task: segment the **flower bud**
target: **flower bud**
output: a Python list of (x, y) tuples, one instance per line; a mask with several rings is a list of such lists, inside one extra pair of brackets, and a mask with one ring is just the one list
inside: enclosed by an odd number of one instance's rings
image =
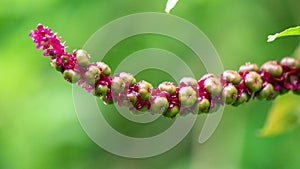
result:
[(182, 106), (188, 107), (194, 105), (194, 103), (195, 103), (197, 99), (197, 95), (195, 91), (192, 87), (188, 86), (189, 87), (184, 87), (179, 90), (179, 101), (180, 101)]
[(78, 65), (85, 67), (87, 67), (90, 63), (89, 58), (90, 58), (88, 53), (87, 52), (87, 51), (80, 49), (81, 50), (77, 50), (76, 53), (76, 57)]
[(123, 72), (122, 71), (119, 75), (120, 79), (121, 78), (126, 82), (128, 82), (130, 86), (132, 86), (136, 83), (136, 79), (134, 78), (132, 74), (127, 73)]
[(162, 113), (166, 112), (169, 106), (169, 102), (168, 102), (167, 98), (163, 97), (156, 97), (152, 103), (151, 104), (151, 112), (156, 113), (162, 114)]
[(52, 67), (56, 70), (60, 72), (62, 72), (62, 66), (58, 66), (57, 63), (56, 59), (54, 59), (54, 61), (53, 59), (51, 63), (50, 63)]
[(199, 86), (198, 85), (197, 79), (196, 81), (194, 78), (189, 77), (185, 77), (180, 80), (180, 85), (187, 86), (191, 86), (195, 88)]
[(179, 112), (180, 110), (178, 106), (171, 106), (173, 107), (169, 107), (167, 111), (164, 113), (162, 114), (166, 117), (170, 117), (172, 118), (176, 117), (176, 116)]
[(68, 81), (68, 82), (75, 83), (80, 79), (80, 74), (76, 73), (74, 70), (70, 69), (66, 69), (65, 71), (64, 69), (63, 75), (64, 79)]
[(85, 73), (85, 77), (86, 81), (90, 84), (95, 84), (99, 79), (100, 81), (100, 76), (101, 72), (97, 66), (90, 66), (86, 72)]
[(268, 83), (269, 84), (265, 85), (259, 93), (257, 97), (259, 98), (257, 99), (266, 99), (267, 98), (273, 93), (274, 89), (272, 84)]
[(245, 77), (245, 81), (246, 85), (252, 92), (256, 92), (260, 90), (262, 87), (262, 81), (261, 77), (258, 73), (251, 71), (253, 72), (249, 72)]
[(237, 99), (232, 105), (234, 106), (238, 106), (246, 102), (249, 98), (248, 94), (247, 94), (243, 92), (243, 93), (240, 94)]
[(119, 77), (115, 77), (112, 79), (111, 86), (112, 92), (117, 93), (119, 93), (124, 92), (126, 85), (125, 87), (125, 83), (123, 79)]
[(171, 93), (171, 95), (176, 93), (176, 87), (173, 83), (169, 82), (164, 82), (162, 83), (158, 86), (159, 90), (168, 92), (170, 95)]
[(98, 62), (96, 63), (99, 69), (100, 67), (101, 71), (101, 73), (102, 71), (104, 75), (109, 76), (111, 74), (111, 70), (109, 66), (106, 64), (102, 62)]
[(237, 93), (238, 95), (238, 91), (235, 86), (231, 85), (229, 85), (225, 87), (224, 88), (222, 92), (223, 99), (225, 99), (225, 103), (229, 105), (234, 103), (236, 100), (238, 96)]
[(198, 102), (198, 114), (204, 113), (208, 113), (210, 108), (210, 104), (209, 100), (205, 98), (201, 98)]
[(215, 77), (209, 77), (211, 78), (207, 78), (204, 82), (204, 86), (207, 92), (211, 93), (209, 94), (217, 95), (221, 93), (222, 89), (222, 85), (219, 80)]
[(258, 71), (258, 66), (255, 64), (246, 63), (245, 65), (240, 66), (239, 71), (240, 72), (242, 73), (247, 72), (254, 71)]
[(96, 96), (106, 96), (107, 92), (108, 92), (108, 88), (107, 85), (103, 85), (100, 84), (96, 85), (95, 90), (94, 88), (93, 94)]
[(283, 71), (282, 66), (276, 61), (269, 61), (265, 63), (264, 63), (261, 68), (261, 70), (262, 70), (271, 74), (271, 76), (278, 77), (282, 75)]
[(240, 74), (235, 71), (231, 70), (226, 70), (226, 72), (225, 70), (221, 76), (222, 80), (229, 82), (229, 83), (238, 84), (240, 83), (242, 79), (240, 75)]

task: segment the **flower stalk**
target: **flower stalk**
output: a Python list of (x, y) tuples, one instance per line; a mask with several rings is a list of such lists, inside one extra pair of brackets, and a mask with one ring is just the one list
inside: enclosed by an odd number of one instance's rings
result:
[(296, 94), (300, 94), (300, 61), (294, 58), (286, 57), (279, 61), (269, 61), (263, 64), (260, 68), (255, 64), (248, 63), (240, 67), (238, 71), (230, 70), (226, 70), (218, 77), (212, 74), (206, 74), (198, 81), (190, 77), (186, 77), (182, 78), (178, 86), (171, 82), (164, 82), (155, 88), (148, 82), (144, 80), (137, 82), (133, 75), (124, 72), (111, 76), (111, 70), (109, 66), (102, 62), (91, 63), (89, 53), (82, 49), (73, 51), (72, 53), (68, 53), (65, 46), (61, 41), (60, 37), (50, 29), (40, 24), (39, 23), (36, 30), (32, 30), (29, 35), (37, 45), (37, 49), (44, 49), (44, 56), (49, 56), (51, 59), (51, 65), (62, 74), (65, 80), (72, 83), (76, 83), (85, 89), (101, 99), (107, 104), (111, 104), (115, 101), (120, 106), (128, 106), (133, 113), (140, 113), (148, 111), (154, 114), (161, 114), (164, 116), (173, 118), (180, 115), (185, 115), (189, 113), (197, 114), (213, 112), (220, 105), (228, 104), (226, 105), (238, 106), (247, 102), (252, 99), (271, 100), (284, 93), (292, 91)]

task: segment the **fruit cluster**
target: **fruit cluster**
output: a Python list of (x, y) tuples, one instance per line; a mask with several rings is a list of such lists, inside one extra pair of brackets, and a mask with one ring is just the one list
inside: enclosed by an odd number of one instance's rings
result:
[(188, 77), (182, 78), (178, 86), (171, 82), (163, 82), (155, 89), (150, 83), (143, 80), (137, 82), (133, 75), (123, 72), (110, 77), (111, 71), (109, 66), (102, 62), (90, 63), (90, 56), (86, 50), (74, 50), (71, 54), (66, 51), (66, 47), (61, 43), (60, 38), (50, 29), (39, 24), (37, 30), (33, 30), (30, 34), (36, 44), (38, 49), (43, 48), (45, 56), (50, 56), (52, 61), (51, 64), (57, 71), (61, 72), (64, 78), (71, 83), (77, 83), (88, 91), (101, 98), (107, 105), (117, 101), (119, 106), (128, 106), (133, 113), (141, 113), (147, 111), (153, 113), (158, 113), (172, 118), (178, 115), (184, 115), (190, 112), (196, 114), (212, 112), (220, 105), (230, 105), (237, 106), (249, 101), (251, 99), (265, 99), (270, 100), (291, 90), (296, 94), (300, 93), (300, 61), (294, 58), (286, 57), (280, 61), (269, 61), (263, 64), (260, 69), (256, 64), (248, 63), (240, 67), (239, 71), (226, 70), (218, 77), (212, 74), (206, 74), (199, 80)]

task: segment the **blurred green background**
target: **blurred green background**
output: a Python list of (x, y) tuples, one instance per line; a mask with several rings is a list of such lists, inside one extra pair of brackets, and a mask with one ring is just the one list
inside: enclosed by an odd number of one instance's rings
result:
[[(116, 156), (105, 151), (92, 142), (82, 129), (77, 118), (72, 99), (72, 86), (66, 83), (61, 76), (50, 67), (49, 58), (42, 57), (42, 51), (37, 51), (28, 34), (39, 22), (47, 25), (59, 33), (67, 43), (70, 52), (73, 48), (81, 48), (89, 37), (96, 31), (107, 23), (122, 16), (139, 12), (163, 12), (166, 1), (162, 0), (145, 1), (141, 0), (105, 0), (83, 1), (54, 0), (50, 1), (40, 0), (1, 0), (0, 5), (0, 75), (1, 79), (0, 96), (0, 169), (77, 169), (120, 168), (154, 168), (177, 169), (181, 168), (226, 169), (263, 169), (267, 168), (278, 169), (300, 169), (299, 143), (300, 137), (299, 129), (275, 137), (267, 138), (260, 137), (256, 134), (262, 127), (265, 121), (272, 102), (258, 101), (253, 101), (238, 108), (226, 107), (221, 123), (212, 137), (205, 144), (197, 144), (199, 129), (204, 120), (200, 116), (195, 127), (183, 141), (170, 151), (155, 157), (144, 159), (129, 159)], [(239, 65), (251, 61), (260, 65), (264, 62), (271, 59), (279, 59), (293, 53), (299, 42), (299, 37), (283, 38), (272, 43), (266, 43), (267, 35), (275, 33), (292, 26), (300, 25), (300, 1), (294, 0), (225, 0), (192, 0), (188, 1), (180, 1), (171, 13), (191, 22), (201, 29), (210, 39), (216, 48), (226, 69), (238, 69)], [(104, 58), (114, 69), (122, 59), (136, 50), (151, 47), (160, 47), (176, 53), (190, 63), (192, 68), (199, 69), (200, 65), (193, 65), (189, 52), (178, 42), (163, 37), (149, 36), (134, 37), (121, 43)], [(111, 112), (110, 120), (116, 128), (123, 128), (130, 125), (138, 127), (127, 127), (125, 133), (133, 134), (138, 131), (144, 131), (153, 134), (170, 123), (170, 119), (164, 119), (156, 124), (149, 124), (145, 125), (132, 124), (117, 117), (116, 112)], [(170, 76), (158, 71), (153, 70), (139, 75), (138, 79), (145, 78), (155, 84), (162, 80), (173, 80)], [(112, 59), (109, 55), (119, 55)], [(157, 75), (161, 75), (161, 79), (156, 79)], [(199, 72), (199, 77), (206, 72)]]

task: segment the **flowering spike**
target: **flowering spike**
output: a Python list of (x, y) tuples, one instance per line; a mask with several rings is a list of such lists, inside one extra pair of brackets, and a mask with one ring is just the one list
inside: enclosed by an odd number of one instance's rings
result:
[(189, 77), (182, 78), (178, 88), (171, 82), (163, 82), (157, 88), (153, 88), (151, 84), (143, 80), (137, 83), (135, 78), (131, 74), (123, 72), (110, 77), (111, 71), (109, 66), (102, 62), (90, 63), (90, 56), (87, 51), (81, 49), (72, 51), (74, 53), (67, 53), (65, 43), (61, 43), (60, 37), (50, 29), (38, 23), (37, 30), (32, 30), (29, 35), (37, 45), (37, 49), (44, 49), (44, 56), (49, 56), (51, 59), (51, 65), (57, 70), (62, 73), (63, 77), (69, 82), (76, 83), (95, 95), (103, 100), (105, 104), (112, 104), (114, 100), (121, 106), (128, 106), (131, 111), (135, 113), (149, 111), (154, 114), (158, 113), (164, 116), (173, 118), (179, 115), (185, 115), (189, 112), (196, 114), (212, 112), (216, 110), (220, 105), (227, 104), (237, 106), (256, 98), (270, 100), (276, 98), (279, 94), (283, 94), (291, 90), (296, 94), (300, 94), (300, 60), (290, 57), (286, 57), (280, 61), (269, 61), (262, 65), (260, 70), (256, 64), (248, 63), (240, 67), (238, 72), (231, 70), (227, 70), (222, 73), (219, 78), (212, 74), (205, 74), (199, 81)]

